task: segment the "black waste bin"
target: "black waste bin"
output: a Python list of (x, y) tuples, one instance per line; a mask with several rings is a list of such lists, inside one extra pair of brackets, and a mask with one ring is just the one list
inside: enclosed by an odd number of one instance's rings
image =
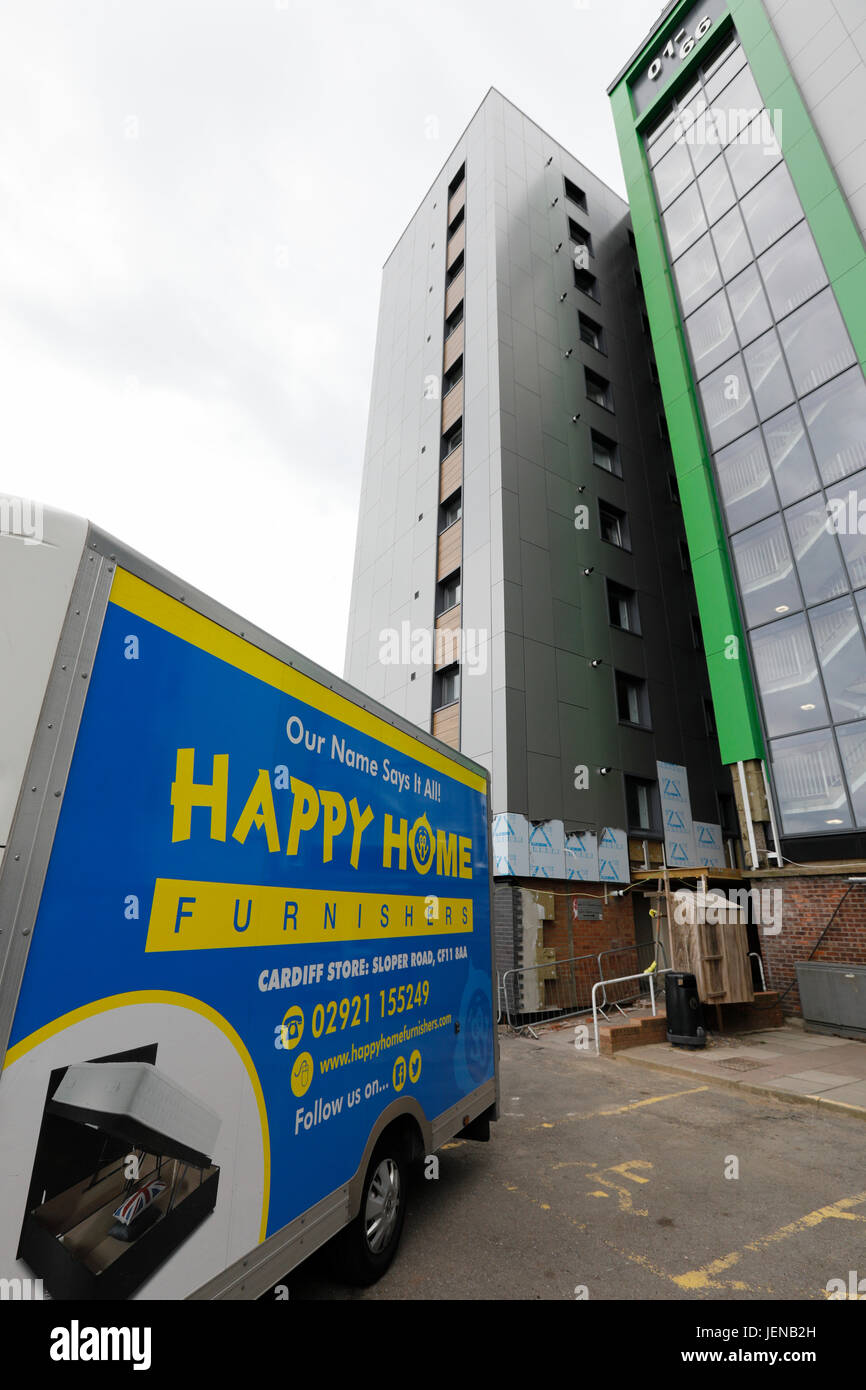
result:
[(697, 989), (696, 977), (689, 973), (673, 972), (665, 976), (665, 987), (667, 1026), (667, 1041), (676, 1046), (699, 1048), (706, 1046), (706, 1036), (702, 1008)]

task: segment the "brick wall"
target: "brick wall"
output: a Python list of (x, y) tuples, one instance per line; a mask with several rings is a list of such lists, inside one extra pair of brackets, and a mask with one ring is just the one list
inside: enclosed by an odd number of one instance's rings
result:
[(602, 919), (598, 921), (574, 920), (572, 904), (576, 888), (580, 894), (603, 900), (605, 885), (598, 883), (572, 883), (564, 881), (542, 880), (537, 879), (517, 880), (522, 887), (554, 894), (555, 915), (553, 920), (544, 920), (543, 946), (555, 949), (557, 959), (563, 960), (616, 948), (632, 946), (635, 941), (635, 926), (631, 895), (621, 898), (610, 896), (607, 904), (601, 903)]
[[(777, 935), (761, 935), (761, 945), (768, 988), (786, 993), (781, 1002), (785, 1013), (802, 1014), (794, 964), (810, 958), (820, 962), (866, 965), (866, 883), (850, 885), (846, 875), (834, 876), (782, 877), (757, 881), (755, 886), (779, 888), (782, 892), (782, 931)], [(812, 951), (838, 906), (839, 910), (817, 950)]]

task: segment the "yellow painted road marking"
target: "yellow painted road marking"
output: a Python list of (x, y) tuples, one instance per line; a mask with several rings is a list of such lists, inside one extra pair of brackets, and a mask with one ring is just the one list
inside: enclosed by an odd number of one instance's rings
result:
[[(588, 1112), (580, 1112), (566, 1116), (569, 1121), (578, 1120), (587, 1120), (600, 1117), (615, 1116), (669, 1100), (692, 1095), (708, 1091), (710, 1086), (699, 1086), (657, 1096), (650, 1097), (616, 1106)], [(555, 1127), (549, 1123), (545, 1122), (538, 1125), (530, 1127), (530, 1132), (537, 1129)]]
[(695, 1270), (673, 1277), (673, 1282), (682, 1288), (693, 1291), (704, 1289), (741, 1288), (740, 1284), (730, 1281), (716, 1281), (714, 1276), (722, 1273), (739, 1262), (745, 1252), (757, 1253), (777, 1242), (817, 1226), (830, 1219), (866, 1222), (866, 1214), (852, 1212), (848, 1209), (866, 1203), (865, 1191), (815, 1210), (777, 1230), (746, 1244), (741, 1251), (735, 1251)]

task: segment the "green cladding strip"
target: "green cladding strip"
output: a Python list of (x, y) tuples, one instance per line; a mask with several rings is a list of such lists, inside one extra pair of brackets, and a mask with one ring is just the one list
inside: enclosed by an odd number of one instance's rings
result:
[[(693, 2), (683, 0), (654, 34), (611, 94), (611, 98), (685, 522), (704, 639), (722, 758), (726, 762), (763, 756), (762, 734), (713, 475), (649, 170), (635, 118), (628, 81), (671, 32), (676, 32), (679, 17)], [(715, 35), (732, 19), (764, 102), (770, 112), (782, 111), (776, 134), (861, 364), (866, 371), (866, 250), (760, 0), (729, 0), (728, 14), (713, 24)], [(678, 84), (702, 60), (706, 45), (698, 45), (638, 122), (643, 129), (667, 100), (675, 80)], [(738, 650), (738, 659), (729, 659), (732, 649)]]
[[(637, 130), (627, 77), (610, 94), (631, 211), (633, 227), (681, 501), (704, 642), (722, 760), (726, 763), (764, 757), (760, 723), (713, 475), (647, 160)], [(704, 57), (705, 46), (699, 45), (677, 75), (682, 76)], [(677, 15), (694, 0), (686, 0), (672, 14), (666, 29), (675, 25)], [(661, 40), (657, 32), (648, 47), (656, 48)], [(645, 61), (646, 49), (633, 66)], [(665, 98), (662, 92), (652, 111)]]

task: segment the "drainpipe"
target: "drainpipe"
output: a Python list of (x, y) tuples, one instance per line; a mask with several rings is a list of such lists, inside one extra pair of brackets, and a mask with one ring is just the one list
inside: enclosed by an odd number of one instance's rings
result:
[(737, 764), (743, 807), (743, 812), (748, 834), (749, 851), (752, 862), (750, 866), (756, 870), (759, 866), (751, 810), (747, 788), (745, 774), (744, 764), (741, 759)]
[(761, 764), (766, 797), (774, 843), (776, 847), (773, 851), (767, 851), (767, 856), (775, 858), (777, 865), (780, 869), (784, 866), (780, 848), (780, 842), (776, 824), (774, 808), (765, 764), (762, 759)]

